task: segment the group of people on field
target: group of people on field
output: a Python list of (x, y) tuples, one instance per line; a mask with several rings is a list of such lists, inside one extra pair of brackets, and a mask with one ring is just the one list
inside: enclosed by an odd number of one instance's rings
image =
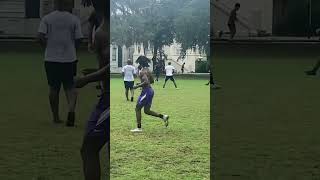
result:
[[(88, 19), (89, 25), (88, 51), (96, 54), (96, 67), (89, 67), (81, 70), (82, 76), (77, 75), (78, 70), (77, 65), (80, 60), (77, 56), (77, 51), (82, 41), (83, 37), (80, 18), (72, 14), (73, 0), (54, 0), (55, 4), (55, 10), (42, 18), (38, 30), (38, 36), (39, 42), (45, 50), (44, 61), (44, 67), (49, 88), (49, 101), (52, 114), (52, 120), (54, 124), (60, 124), (64, 121), (60, 118), (59, 105), (60, 90), (63, 86), (68, 104), (68, 112), (65, 124), (68, 128), (76, 126), (76, 106), (80, 88), (84, 87), (90, 83), (98, 83), (97, 87), (100, 92), (99, 97), (88, 119), (83, 139), (81, 150), (81, 154), (83, 165), (83, 171), (86, 180), (99, 180), (101, 176), (101, 172), (99, 152), (107, 143), (108, 155), (109, 158), (110, 134), (110, 66), (109, 53), (110, 39), (109, 28), (110, 30), (109, 19), (110, 14), (107, 0), (83, 0), (82, 4), (86, 7), (93, 6), (94, 9)], [(122, 72), (124, 80), (125, 94), (128, 101), (134, 101), (134, 90), (141, 87), (141, 93), (137, 100), (135, 111), (137, 127), (130, 132), (142, 132), (141, 111), (143, 108), (145, 114), (159, 118), (164, 122), (166, 128), (169, 124), (169, 116), (151, 110), (152, 103), (154, 95), (154, 91), (151, 85), (155, 82), (149, 67), (148, 58), (142, 55), (138, 59), (140, 63), (139, 68), (135, 68), (132, 61), (128, 61), (126, 66), (122, 67)], [(178, 88), (174, 76), (176, 72), (175, 67), (169, 62), (165, 69), (165, 80), (163, 86), (165, 88), (168, 80), (171, 80), (176, 88)], [(156, 72), (156, 81), (159, 81), (160, 71)], [(140, 83), (134, 84), (135, 77), (139, 77)], [(212, 75), (208, 84), (214, 84), (212, 77)], [(184, 63), (182, 67), (182, 72), (184, 72)], [(131, 96), (129, 97), (129, 90)]]

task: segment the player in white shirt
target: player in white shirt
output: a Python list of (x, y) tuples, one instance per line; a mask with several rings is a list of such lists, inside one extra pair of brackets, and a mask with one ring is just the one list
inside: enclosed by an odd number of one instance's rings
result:
[(54, 123), (60, 123), (62, 122), (59, 117), (59, 93), (62, 84), (66, 93), (69, 109), (67, 124), (67, 126), (74, 126), (75, 117), (76, 93), (73, 80), (77, 70), (76, 65), (77, 61), (76, 50), (80, 43), (83, 36), (81, 30), (81, 24), (79, 18), (69, 12), (73, 5), (71, 1), (56, 0), (55, 5), (56, 10), (45, 16), (41, 20), (38, 31), (38, 37), (42, 46), (45, 48), (45, 67), (48, 84), (50, 88), (49, 97)]
[(136, 73), (136, 69), (133, 65), (133, 62), (130, 60), (128, 60), (127, 63), (127, 65), (122, 68), (122, 75), (124, 79), (125, 93), (128, 102), (129, 100), (128, 93), (130, 89), (131, 95), (131, 102), (133, 102), (134, 96), (134, 88), (133, 90), (134, 84), (134, 78), (136, 77), (137, 71)]
[(166, 75), (165, 82), (163, 86), (164, 89), (166, 85), (166, 82), (170, 79), (174, 84), (175, 88), (177, 88), (177, 86), (174, 78), (173, 75), (175, 73), (175, 69), (174, 66), (171, 65), (171, 62), (169, 62), (167, 66), (165, 68)]

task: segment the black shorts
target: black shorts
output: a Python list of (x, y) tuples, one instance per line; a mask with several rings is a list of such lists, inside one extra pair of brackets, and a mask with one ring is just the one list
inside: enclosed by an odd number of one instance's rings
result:
[(125, 89), (133, 89), (134, 83), (134, 81), (124, 81)]
[(78, 75), (77, 74), (77, 61), (69, 63), (49, 62), (45, 62), (45, 69), (47, 77), (48, 85), (55, 90), (59, 91), (61, 87), (61, 83), (62, 84), (65, 89), (70, 89), (73, 87), (74, 81), (74, 76)]
[(166, 76), (165, 81), (168, 81), (170, 79), (171, 81), (175, 81), (174, 80), (173, 76)]

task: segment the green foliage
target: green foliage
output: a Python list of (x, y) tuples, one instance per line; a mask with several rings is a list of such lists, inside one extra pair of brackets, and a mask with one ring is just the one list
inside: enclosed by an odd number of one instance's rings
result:
[(205, 61), (197, 60), (195, 63), (195, 72), (198, 73), (206, 73), (208, 72), (208, 68), (207, 61)]
[(111, 41), (121, 45), (131, 46), (135, 43), (143, 43), (146, 48), (149, 42), (154, 51), (154, 58), (158, 51), (162, 49), (163, 46), (172, 44), (175, 38), (182, 46), (184, 50), (198, 46), (203, 50), (208, 51), (209, 19), (209, 2), (206, 0), (111, 0)]
[(209, 45), (210, 23), (209, 25), (210, 19), (210, 9), (209, 1), (205, 0), (191, 0), (184, 8), (180, 9), (178, 15), (174, 21), (176, 30), (176, 38), (177, 42), (181, 43), (182, 47), (182, 54), (187, 50), (195, 47), (199, 47), (203, 51), (209, 54)]

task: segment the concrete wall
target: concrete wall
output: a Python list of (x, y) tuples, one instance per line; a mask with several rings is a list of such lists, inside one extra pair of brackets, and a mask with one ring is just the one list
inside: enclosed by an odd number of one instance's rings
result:
[[(214, 2), (217, 6), (224, 7), (225, 5), (225, 9), (228, 13), (233, 8), (235, 3), (239, 2), (241, 4), (241, 8), (238, 13), (239, 19), (247, 22), (249, 26), (253, 29), (258, 29), (265, 30), (271, 33), (272, 31), (273, 6), (273, 1), (271, 0), (218, 0), (214, 0), (213, 4)], [(222, 30), (224, 31), (228, 31), (227, 24), (228, 17), (229, 15), (222, 11), (218, 8), (211, 4), (211, 9), (212, 13), (211, 15), (212, 23), (211, 23), (213, 31), (218, 31)], [(248, 35), (248, 29), (243, 26), (238, 24), (238, 30), (239, 34), (244, 35)]]
[[(37, 33), (38, 25), (39, 27), (40, 18), (25, 18), (25, 0), (0, 0), (0, 36), (4, 36), (29, 37), (36, 37)], [(88, 33), (88, 24), (87, 20), (89, 15), (93, 8), (84, 8), (81, 4), (81, 0), (75, 0), (74, 14), (78, 16), (81, 20), (82, 30), (86, 37)], [(40, 0), (40, 17), (42, 17), (49, 13), (53, 10), (53, 0)]]

